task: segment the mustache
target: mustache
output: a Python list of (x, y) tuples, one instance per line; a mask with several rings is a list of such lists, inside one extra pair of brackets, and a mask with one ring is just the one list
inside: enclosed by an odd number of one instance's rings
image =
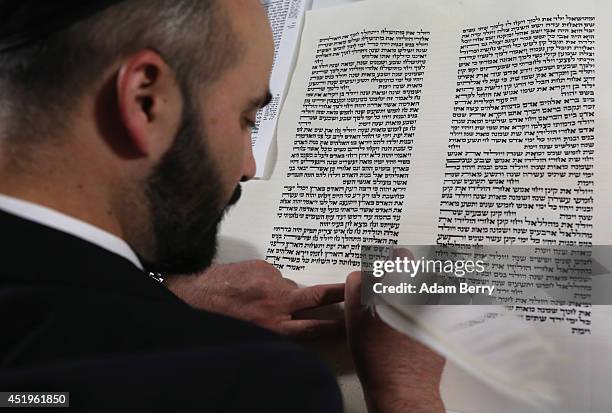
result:
[(237, 203), (240, 198), (242, 194), (242, 189), (240, 184), (238, 184), (235, 189), (234, 194), (233, 192), (232, 196), (228, 202), (227, 206), (231, 206)]

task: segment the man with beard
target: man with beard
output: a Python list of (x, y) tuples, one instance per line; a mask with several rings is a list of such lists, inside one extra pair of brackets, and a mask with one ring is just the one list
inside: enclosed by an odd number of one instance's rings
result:
[(269, 101), (268, 81), (273, 53), (270, 29), (258, 0), (117, 0), (36, 2), (0, 0), (0, 217), (2, 262), (0, 266), (0, 391), (70, 391), (70, 406), (83, 411), (293, 411), (341, 411), (341, 399), (333, 376), (319, 360), (277, 333), (292, 337), (313, 337), (338, 331), (339, 321), (298, 318), (300, 311), (342, 301), (346, 292), (346, 322), (350, 347), (371, 411), (442, 411), (438, 388), (443, 360), (424, 347), (394, 332), (362, 310), (359, 301), (360, 274), (350, 274), (348, 283), (299, 288), (262, 260), (211, 267), (218, 224), (227, 206), (238, 201), (241, 182), (252, 178), (255, 168), (250, 146), (250, 130), (257, 110)]

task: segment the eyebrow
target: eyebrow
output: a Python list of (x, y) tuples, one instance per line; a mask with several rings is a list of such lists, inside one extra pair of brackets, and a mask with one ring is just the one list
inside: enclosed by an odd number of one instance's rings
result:
[(250, 107), (260, 109), (266, 106), (272, 101), (273, 97), (270, 91), (267, 91), (264, 96), (262, 96), (256, 99), (251, 102)]

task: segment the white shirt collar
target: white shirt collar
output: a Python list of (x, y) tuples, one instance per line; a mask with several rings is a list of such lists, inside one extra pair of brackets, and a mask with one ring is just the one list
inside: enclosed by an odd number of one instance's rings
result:
[(55, 229), (72, 235), (94, 244), (126, 259), (135, 265), (139, 269), (143, 270), (143, 266), (133, 250), (124, 240), (106, 231), (80, 220), (43, 206), (9, 196), (0, 194), (0, 209), (14, 215)]

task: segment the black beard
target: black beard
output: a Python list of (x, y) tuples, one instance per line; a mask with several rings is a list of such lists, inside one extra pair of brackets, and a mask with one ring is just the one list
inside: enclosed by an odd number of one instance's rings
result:
[(225, 199), (219, 174), (215, 169), (204, 145), (205, 131), (193, 109), (184, 112), (182, 124), (172, 146), (163, 157), (147, 181), (147, 197), (150, 203), (153, 235), (155, 248), (150, 259), (143, 259), (146, 270), (166, 275), (198, 273), (209, 267), (216, 253), (218, 226), (228, 206), (235, 204), (241, 196), (241, 185), (237, 186), (229, 201), (224, 204)]

